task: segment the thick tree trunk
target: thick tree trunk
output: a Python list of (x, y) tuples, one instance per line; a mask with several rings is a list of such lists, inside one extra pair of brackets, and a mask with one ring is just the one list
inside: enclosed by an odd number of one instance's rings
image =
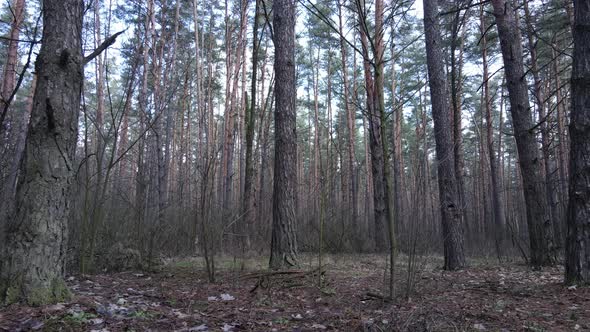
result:
[(520, 30), (513, 7), (510, 1), (500, 0), (492, 0), (504, 63), (505, 73), (509, 95), (514, 131), (523, 181), (526, 210), (529, 233), (531, 264), (535, 266), (550, 265), (554, 264), (552, 229), (541, 165), (528, 96), (528, 89), (523, 67), (523, 55)]
[(436, 153), (438, 165), (438, 176), (442, 222), (445, 263), (444, 268), (448, 270), (456, 270), (464, 267), (466, 263), (464, 254), (460, 202), (457, 186), (455, 167), (454, 149), (450, 109), (447, 91), (446, 78), (443, 61), (444, 57), (442, 47), (438, 15), (438, 0), (424, 0), (424, 21), (428, 71), (432, 108), (436, 146)]
[(590, 7), (587, 1), (579, 0), (574, 0), (575, 22), (573, 30), (574, 46), (572, 72), (572, 99), (571, 122), (569, 128), (571, 145), (570, 154), (570, 165), (569, 202), (567, 212), (567, 223), (568, 229), (566, 247), (566, 262), (565, 281), (570, 284), (579, 283), (590, 284), (590, 109), (588, 105), (588, 99), (590, 95), (590, 48), (590, 30), (588, 29), (590, 20)]
[(274, 114), (275, 120), (275, 153), (273, 203), (273, 218), (270, 263), (270, 268), (277, 269), (287, 266), (297, 265), (297, 242), (295, 230), (296, 218), (297, 172), (296, 100), (295, 61), (295, 14), (296, 6), (294, 0), (275, 0), (273, 4), (273, 18), (275, 53), (275, 59), (274, 68), (276, 77), (275, 90), (276, 105)]
[(67, 221), (70, 211), (70, 186), (76, 168), (74, 164), (78, 126), (78, 120), (83, 72), (82, 34), (83, 0), (44, 0), (43, 5), (43, 43), (37, 59), (36, 67), (38, 75), (31, 122), (28, 133), (24, 161), (21, 167), (21, 178), (17, 190), (17, 205), (14, 217), (10, 219), (5, 240), (6, 245), (1, 262), (0, 275), (0, 296), (5, 302), (10, 303), (22, 300), (33, 305), (61, 301), (69, 295), (63, 279), (66, 250)]

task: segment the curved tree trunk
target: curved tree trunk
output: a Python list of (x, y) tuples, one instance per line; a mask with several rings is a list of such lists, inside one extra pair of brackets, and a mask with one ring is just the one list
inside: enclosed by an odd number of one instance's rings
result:
[(6, 302), (25, 301), (30, 304), (35, 305), (62, 300), (69, 295), (63, 279), (66, 248), (67, 221), (70, 211), (69, 197), (70, 187), (75, 170), (74, 161), (78, 128), (78, 118), (83, 75), (82, 34), (83, 0), (44, 0), (43, 5), (43, 42), (36, 64), (38, 78), (36, 91), (34, 96), (32, 116), (26, 143), (25, 159), (21, 166), (21, 178), (17, 190), (17, 205), (15, 214), (7, 228), (6, 245), (1, 262), (0, 275), (0, 297)]

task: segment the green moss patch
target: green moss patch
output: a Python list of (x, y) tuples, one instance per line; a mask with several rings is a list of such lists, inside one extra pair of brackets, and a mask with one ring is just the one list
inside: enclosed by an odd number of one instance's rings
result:
[(8, 305), (22, 301), (32, 306), (37, 306), (60, 302), (66, 301), (70, 299), (71, 295), (63, 279), (59, 278), (54, 278), (48, 287), (38, 285), (25, 288), (22, 281), (22, 278), (15, 278), (11, 283), (5, 282), (6, 285), (0, 288), (3, 299), (3, 304)]

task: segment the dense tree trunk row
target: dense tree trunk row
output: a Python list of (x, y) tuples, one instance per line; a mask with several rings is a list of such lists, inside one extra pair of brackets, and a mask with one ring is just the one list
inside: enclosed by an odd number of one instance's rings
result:
[[(223, 3), (195, 0), (187, 7), (180, 0), (117, 5), (94, 1), (86, 12), (79, 1), (43, 1), (43, 36), (33, 76), (26, 64), (27, 55), (37, 52), (33, 21), (37, 8), (21, 0), (11, 1), (12, 20), (2, 52), (0, 151), (2, 247), (0, 294), (5, 302), (24, 300), (34, 304), (54, 301), (67, 296), (62, 279), (65, 268), (84, 273), (113, 268), (111, 256), (124, 255), (133, 268), (152, 267), (161, 256), (203, 255), (209, 279), (215, 281), (216, 259), (229, 253), (241, 267), (249, 255), (268, 253), (273, 270), (297, 266), (301, 252), (317, 252), (320, 265), (324, 252), (389, 252), (389, 295), (393, 297), (395, 258), (399, 252), (409, 257), (442, 252), (447, 270), (467, 268), (466, 257), (495, 250), (498, 259), (519, 255), (536, 267), (556, 264), (562, 247), (566, 248), (566, 280), (571, 283), (587, 282), (586, 196), (585, 99), (586, 6), (580, 2), (548, 11), (527, 0), (520, 7), (503, 0), (467, 6), (424, 0), (424, 22), (419, 21), (407, 3), (357, 0), (353, 3), (298, 3), (291, 0), (269, 1), (228, 0)], [(133, 25), (114, 49), (108, 49), (112, 25)], [(574, 36), (574, 65), (569, 67), (571, 32)], [(98, 50), (84, 59), (81, 45)], [(305, 19), (306, 33), (299, 34), (297, 19)], [(568, 105), (571, 101), (572, 115), (568, 133)], [(82, 25), (84, 12), (90, 24)]]

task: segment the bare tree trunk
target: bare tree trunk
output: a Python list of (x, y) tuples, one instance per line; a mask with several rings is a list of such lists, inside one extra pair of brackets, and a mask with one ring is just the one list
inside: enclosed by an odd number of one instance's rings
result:
[[(529, 8), (529, 0), (524, 0), (523, 5), (525, 17), (527, 40), (531, 61), (531, 69), (534, 79), (534, 98), (538, 109), (541, 133), (541, 147), (543, 158), (543, 168), (546, 186), (546, 194), (549, 211), (555, 236), (556, 245), (559, 246), (560, 237), (559, 232), (558, 221), (560, 217), (555, 205), (552, 198), (555, 193), (554, 186), (554, 182), (552, 179), (550, 147), (549, 126), (548, 127), (549, 117), (546, 106), (545, 97), (543, 90), (543, 83), (539, 74), (536, 42), (534, 39), (535, 32)], [(560, 196), (567, 197), (566, 190)]]
[(444, 57), (442, 49), (438, 15), (438, 0), (424, 0), (424, 22), (428, 71), (436, 145), (436, 153), (438, 164), (438, 176), (442, 222), (445, 263), (443, 269), (450, 270), (461, 269), (466, 265), (463, 244), (463, 236), (461, 218), (460, 200), (458, 192), (455, 165), (453, 138), (448, 129), (452, 128), (450, 112), (451, 110), (447, 94), (446, 78), (443, 61)]
[(76, 169), (74, 163), (78, 126), (78, 120), (83, 72), (82, 35), (83, 0), (44, 0), (43, 5), (43, 43), (37, 59), (38, 80), (34, 99), (31, 123), (27, 137), (25, 159), (21, 167), (21, 177), (17, 189), (17, 205), (15, 214), (8, 224), (0, 270), (0, 296), (5, 303), (12, 303), (22, 300), (32, 305), (62, 301), (70, 295), (63, 280), (66, 251), (67, 221), (70, 211), (70, 186)]
[(550, 265), (554, 264), (552, 226), (549, 214), (546, 193), (534, 130), (532, 116), (528, 96), (528, 89), (523, 67), (523, 55), (520, 30), (513, 7), (510, 1), (500, 0), (492, 0), (504, 63), (505, 74), (508, 88), (514, 131), (523, 181), (531, 255), (531, 265), (536, 266)]
[[(225, 131), (222, 167), (223, 171), (221, 175), (223, 177), (222, 194), (222, 204), (225, 215), (224, 218), (228, 218), (233, 208), (232, 199), (232, 183), (234, 178), (233, 159), (236, 129), (236, 117), (239, 117), (239, 110), (240, 104), (237, 99), (238, 97), (238, 84), (240, 77), (241, 64), (243, 55), (243, 46), (247, 23), (247, 14), (248, 2), (242, 1), (240, 8), (240, 27), (237, 42), (234, 48), (232, 48), (235, 52), (231, 81), (231, 92), (226, 90), (226, 98), (229, 98), (229, 108), (226, 112), (225, 127)], [(232, 54), (230, 51), (227, 56), (231, 59)]]
[(487, 56), (487, 37), (485, 33), (484, 5), (480, 4), (480, 31), (482, 34), (481, 40), (483, 71), (483, 78), (484, 100), (483, 107), (485, 107), (486, 127), (486, 135), (490, 168), (492, 205), (493, 209), (492, 213), (494, 217), (494, 240), (498, 259), (501, 260), (503, 247), (502, 240), (504, 232), (503, 230), (505, 222), (504, 219), (504, 207), (501, 196), (502, 190), (502, 183), (499, 177), (498, 164), (495, 151), (493, 135), (492, 106), (492, 101), (490, 97), (489, 86), (489, 76)]
[[(454, 154), (455, 170), (459, 202), (459, 208), (461, 211), (461, 217), (465, 223), (465, 209), (466, 205), (464, 171), (465, 166), (463, 148), (462, 117), (463, 65), (463, 57), (464, 45), (467, 22), (467, 12), (461, 17), (461, 11), (457, 10), (452, 22), (451, 61), (451, 99), (452, 103)], [(459, 47), (459, 59), (455, 56), (456, 50), (456, 45), (458, 37), (462, 37)], [(459, 28), (461, 28), (461, 36), (459, 36)], [(465, 224), (467, 228), (472, 225)]]
[(319, 116), (319, 59), (320, 51), (319, 47), (316, 58), (314, 59), (312, 46), (310, 43), (310, 61), (312, 72), (312, 84), (314, 109), (313, 118), (314, 131), (313, 144), (313, 170), (311, 174), (312, 180), (311, 178), (310, 198), (313, 205), (312, 217), (309, 221), (318, 219), (319, 215), (320, 187), (319, 188), (320, 178), (320, 166), (321, 158), (320, 154), (321, 150)]
[[(103, 54), (99, 54), (95, 59), (96, 98), (97, 98), (96, 111), (94, 122), (95, 129), (94, 136), (94, 156), (96, 163), (95, 176), (93, 186), (92, 202), (89, 221), (82, 226), (80, 269), (80, 273), (87, 273), (92, 268), (96, 241), (96, 236), (103, 219), (103, 197), (105, 181), (105, 174), (103, 169), (105, 148), (104, 144), (105, 140), (105, 135), (103, 131), (104, 125), (104, 88), (105, 72)], [(94, 46), (96, 50), (102, 42), (100, 14), (100, 1), (93, 0), (94, 14)], [(87, 154), (86, 158), (90, 158)]]
[(131, 110), (133, 94), (135, 89), (136, 76), (139, 63), (139, 54), (135, 53), (131, 65), (131, 69), (127, 78), (127, 85), (123, 110), (121, 126), (121, 131), (119, 137), (119, 141), (117, 155), (121, 160), (119, 164), (116, 177), (119, 181), (117, 188), (124, 190), (128, 190), (130, 182), (130, 174), (129, 157), (122, 155), (127, 151), (129, 142), (129, 117)]
[[(391, 76), (392, 84), (391, 88), (392, 92), (392, 111), (394, 114), (392, 136), (393, 147), (392, 151), (394, 195), (394, 217), (399, 234), (402, 234), (401, 230), (405, 225), (406, 202), (407, 190), (404, 178), (402, 144), (402, 127), (403, 107), (397, 104), (396, 97), (396, 86), (397, 82), (395, 66), (396, 65), (392, 64), (392, 78)], [(391, 54), (391, 58), (393, 59), (395, 55), (395, 50), (392, 45)]]
[(295, 56), (295, 14), (296, 6), (294, 0), (275, 0), (273, 4), (273, 18), (275, 53), (275, 61), (274, 66), (276, 78), (275, 89), (276, 106), (275, 111), (275, 154), (273, 200), (273, 214), (271, 252), (269, 266), (273, 269), (279, 269), (286, 266), (293, 266), (298, 264), (297, 253), (296, 224), (297, 164), (296, 105)]
[(250, 248), (250, 237), (253, 232), (253, 227), (256, 214), (256, 198), (254, 182), (256, 177), (255, 173), (254, 160), (253, 145), (255, 124), (257, 112), (257, 85), (258, 63), (259, 41), (259, 5), (261, 0), (255, 0), (255, 7), (253, 27), (252, 67), (251, 96), (250, 104), (246, 110), (246, 115), (245, 120), (246, 126), (245, 145), (246, 143), (245, 170), (243, 208), (242, 208), (247, 231), (247, 247)]
[(566, 260), (565, 281), (570, 284), (579, 283), (588, 284), (590, 280), (590, 234), (588, 230), (588, 224), (590, 220), (590, 108), (588, 108), (588, 100), (590, 93), (590, 66), (587, 60), (590, 56), (590, 32), (587, 28), (590, 21), (590, 7), (586, 1), (574, 0), (575, 22), (573, 29), (574, 46), (571, 84), (572, 88), (572, 103), (571, 120), (569, 128), (571, 145), (570, 154), (570, 168), (569, 201), (567, 213), (567, 219), (568, 231), (566, 244)]
[(559, 75), (559, 59), (554, 48), (552, 48), (552, 54), (554, 59), (553, 64), (553, 74), (555, 78), (555, 86), (557, 117), (558, 147), (558, 161), (559, 187), (561, 195), (560, 201), (562, 201), (565, 209), (568, 199), (568, 178), (569, 174), (567, 169), (568, 165), (568, 150), (569, 144), (566, 132), (567, 121), (566, 116), (565, 103), (561, 91), (562, 87)]
[(143, 250), (144, 246), (145, 223), (148, 216), (147, 199), (148, 194), (149, 174), (148, 164), (145, 156), (149, 154), (151, 135), (149, 128), (148, 111), (148, 85), (150, 69), (149, 53), (150, 47), (147, 47), (150, 41), (153, 37), (151, 33), (153, 23), (154, 9), (154, 1), (149, 0), (147, 10), (144, 20), (145, 28), (145, 43), (142, 54), (142, 73), (141, 86), (138, 96), (138, 103), (140, 122), (140, 129), (146, 132), (144, 136), (140, 138), (138, 148), (135, 201), (136, 217), (136, 225), (137, 247)]
[[(369, 142), (371, 162), (371, 170), (373, 181), (374, 227), (374, 241), (376, 251), (383, 252), (387, 248), (386, 235), (385, 231), (388, 224), (388, 211), (389, 207), (386, 196), (386, 186), (384, 172), (384, 154), (381, 125), (382, 127), (381, 119), (377, 103), (379, 100), (375, 94), (377, 90), (375, 86), (377, 83), (372, 75), (371, 64), (371, 58), (369, 54), (370, 47), (368, 35), (366, 17), (366, 10), (363, 2), (360, 0), (357, 3), (357, 9), (361, 26), (360, 31), (363, 56), (363, 64), (365, 80), (366, 99), (369, 133)], [(381, 88), (383, 82), (381, 77)]]
[[(33, 107), (33, 100), (37, 82), (37, 76), (35, 73), (32, 80), (31, 90), (27, 99), (26, 112), (23, 120), (20, 124), (20, 128), (17, 133), (14, 150), (15, 154), (14, 160), (10, 160), (10, 166), (8, 180), (4, 183), (6, 191), (3, 192), (4, 198), (0, 203), (1, 210), (0, 211), (0, 238), (4, 238), (5, 227), (8, 221), (8, 217), (14, 212), (16, 201), (16, 196), (17, 182), (19, 173), (19, 169), (23, 160), (27, 134), (27, 129)], [(0, 254), (1, 256), (3, 244), (0, 244)]]
[(350, 98), (347, 59), (347, 52), (343, 30), (343, 23), (344, 19), (342, 11), (342, 5), (341, 1), (338, 1), (338, 11), (340, 40), (341, 60), (341, 64), (343, 72), (343, 89), (344, 107), (346, 115), (348, 131), (348, 138), (347, 142), (348, 154), (348, 165), (350, 173), (350, 195), (349, 200), (351, 208), (352, 214), (351, 220), (353, 227), (357, 234), (360, 229), (358, 222), (358, 183), (357, 174), (355, 163), (355, 148), (354, 144), (355, 140), (355, 130), (356, 132), (354, 105), (350, 106)]
[(383, 158), (383, 177), (381, 180), (385, 186), (386, 221), (388, 230), (389, 250), (389, 263), (390, 267), (389, 274), (389, 297), (393, 299), (394, 293), (394, 287), (395, 275), (394, 277), (396, 242), (394, 213), (392, 203), (393, 196), (391, 176), (391, 168), (389, 160), (388, 137), (386, 128), (387, 124), (387, 118), (385, 113), (384, 90), (384, 48), (383, 31), (384, 7), (383, 0), (376, 0), (375, 5), (375, 31), (373, 39), (374, 45), (375, 75), (375, 91), (374, 96), (375, 100), (374, 104), (381, 123), (381, 146)]
[(21, 28), (24, 18), (25, 0), (15, 0), (9, 3), (12, 16), (11, 28), (9, 36), (6, 63), (3, 70), (2, 83), (0, 87), (0, 148), (4, 148), (1, 144), (5, 142), (2, 138), (5, 134), (5, 120), (7, 115), (8, 109), (7, 109), (10, 98), (15, 88), (16, 84), (17, 66), (19, 61), (18, 54), (19, 39)]
[[(25, 0), (16, 0), (12, 2), (11, 9), (13, 14), (8, 44), (7, 56), (2, 78), (2, 84), (0, 87), (0, 111), (1, 115), (0, 128), (0, 228), (4, 226), (5, 220), (14, 207), (16, 190), (16, 184), (18, 177), (18, 170), (22, 156), (22, 151), (24, 148), (25, 141), (19, 139), (24, 131), (25, 136), (30, 116), (30, 109), (28, 108), (17, 114), (6, 114), (9, 110), (8, 102), (15, 89), (17, 72), (19, 39), (21, 28), (24, 18)], [(5, 121), (7, 115), (9, 121)]]
[(231, 102), (232, 75), (238, 76), (232, 66), (232, 55), (234, 51), (232, 47), (232, 30), (228, 11), (229, 7), (228, 0), (225, 0), (225, 37), (226, 55), (225, 66), (226, 74), (225, 91), (224, 124), (223, 145), (221, 165), (219, 192), (217, 196), (221, 196), (222, 204), (223, 213), (229, 214), (229, 199), (232, 168), (233, 150), (234, 124), (235, 123), (234, 112)]

